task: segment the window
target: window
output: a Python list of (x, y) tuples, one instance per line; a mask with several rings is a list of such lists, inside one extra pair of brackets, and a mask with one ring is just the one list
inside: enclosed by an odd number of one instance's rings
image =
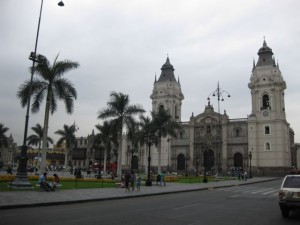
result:
[(300, 177), (293, 176), (289, 176), (288, 178), (287, 176), (283, 185), (284, 188), (299, 188), (300, 186)]
[(180, 132), (180, 139), (183, 139), (183, 132)]
[(211, 132), (211, 127), (209, 126), (207, 126), (207, 133), (210, 134)]
[(269, 125), (265, 125), (265, 129), (264, 133), (266, 134), (270, 134), (270, 126)]
[(178, 109), (176, 105), (175, 108), (175, 119), (178, 119), (179, 118), (178, 113)]
[(266, 142), (265, 145), (265, 150), (270, 151), (271, 149), (270, 143), (268, 142)]
[(240, 131), (241, 130), (237, 129), (235, 131), (235, 136), (238, 137), (240, 136)]
[(266, 109), (271, 109), (270, 104), (269, 96), (266, 94), (265, 93), (262, 97), (262, 105), (261, 110)]

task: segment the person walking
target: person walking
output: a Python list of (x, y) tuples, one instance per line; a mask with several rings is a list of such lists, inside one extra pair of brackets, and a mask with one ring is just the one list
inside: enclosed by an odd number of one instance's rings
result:
[(158, 182), (162, 183), (161, 182), (161, 175), (158, 173), (156, 177), (156, 186), (158, 186)]
[(245, 171), (244, 174), (244, 181), (247, 181), (247, 171)]
[(161, 187), (163, 183), (164, 186), (166, 186), (165, 179), (165, 173), (162, 171), (160, 175), (160, 185)]
[(130, 191), (129, 185), (130, 179), (130, 174), (127, 172), (125, 175), (125, 191), (128, 191), (126, 190)]
[(140, 176), (138, 176), (137, 181), (137, 191), (140, 191), (141, 184), (141, 180), (142, 180)]
[(130, 183), (132, 191), (134, 191), (136, 179), (135, 176), (136, 175), (132, 172), (130, 176)]

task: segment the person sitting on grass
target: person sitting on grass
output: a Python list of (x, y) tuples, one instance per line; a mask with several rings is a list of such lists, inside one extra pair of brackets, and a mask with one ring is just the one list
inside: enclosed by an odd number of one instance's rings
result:
[(57, 187), (59, 183), (59, 177), (56, 173), (52, 176), (54, 176), (53, 181), (52, 187), (54, 191), (55, 190), (59, 188)]
[(46, 191), (49, 192), (50, 190), (53, 191), (53, 189), (49, 183), (47, 181), (47, 174), (45, 171), (44, 174), (39, 177), (39, 183), (41, 188)]

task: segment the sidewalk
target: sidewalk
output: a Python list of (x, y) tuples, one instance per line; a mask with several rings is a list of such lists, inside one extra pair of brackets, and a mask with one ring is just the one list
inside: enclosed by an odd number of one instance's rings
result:
[(0, 209), (5, 209), (26, 207), (30, 207), (50, 205), (68, 204), (75, 203), (116, 199), (128, 198), (162, 194), (192, 191), (201, 190), (224, 187), (240, 185), (244, 185), (278, 179), (281, 178), (263, 177), (255, 177), (246, 181), (231, 180), (225, 181), (219, 181), (207, 183), (189, 184), (167, 183), (166, 187), (156, 186), (154, 181), (154, 185), (150, 187), (142, 186), (140, 191), (134, 191), (126, 192), (124, 188), (110, 188), (88, 189), (60, 190), (53, 192), (31, 191), (22, 191), (0, 192)]

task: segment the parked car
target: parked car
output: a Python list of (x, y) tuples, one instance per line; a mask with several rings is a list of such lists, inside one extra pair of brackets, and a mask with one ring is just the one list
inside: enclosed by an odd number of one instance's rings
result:
[(281, 211), (283, 217), (288, 217), (289, 215), (290, 210), (300, 209), (300, 175), (287, 175), (283, 180), (282, 184), (279, 191), (279, 204)]

